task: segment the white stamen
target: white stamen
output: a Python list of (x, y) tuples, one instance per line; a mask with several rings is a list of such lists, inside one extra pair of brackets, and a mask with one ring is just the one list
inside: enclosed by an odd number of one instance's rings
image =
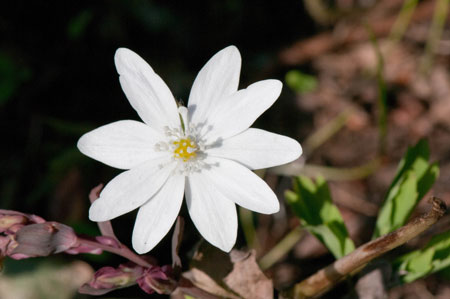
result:
[(189, 147), (188, 146), (187, 151), (189, 154), (196, 151), (197, 149), (198, 148)]
[[(179, 107), (178, 111), (183, 121), (184, 131), (179, 127), (171, 128), (167, 126), (163, 129), (167, 140), (156, 143), (154, 147), (156, 151), (165, 151), (169, 152), (172, 158), (170, 163), (177, 163), (177, 167), (175, 168), (174, 173), (184, 175), (194, 172), (199, 172), (203, 169), (207, 168), (209, 166), (204, 162), (205, 156), (204, 152), (205, 146), (205, 141), (200, 139), (200, 131), (201, 127), (195, 124), (189, 123), (188, 116), (188, 109), (185, 107)], [(190, 154), (195, 153), (194, 156)], [(180, 148), (181, 145), (184, 148)], [(162, 168), (165, 165), (161, 165)]]

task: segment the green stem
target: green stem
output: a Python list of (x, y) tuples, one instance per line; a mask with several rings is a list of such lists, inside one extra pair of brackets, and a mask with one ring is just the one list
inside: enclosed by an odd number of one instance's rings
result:
[(281, 175), (292, 176), (304, 175), (310, 177), (316, 177), (320, 175), (326, 180), (341, 181), (353, 180), (360, 179), (366, 177), (371, 174), (380, 166), (381, 160), (380, 158), (374, 158), (374, 159), (365, 164), (356, 167), (346, 168), (339, 168), (316, 165), (308, 164), (304, 165), (300, 163), (292, 163), (272, 168), (269, 170), (273, 173)]
[(350, 116), (353, 112), (353, 108), (347, 108), (336, 117), (325, 125), (317, 130), (307, 138), (304, 142), (304, 147), (305, 155), (308, 155), (318, 148), (341, 129), (343, 128)]
[(248, 247), (258, 249), (259, 245), (258, 241), (256, 237), (256, 230), (253, 221), (253, 215), (252, 211), (251, 211), (239, 206), (239, 216), (246, 241)]
[(387, 141), (386, 143), (387, 131), (387, 93), (386, 84), (383, 76), (384, 66), (384, 60), (378, 42), (374, 33), (371, 27), (366, 22), (366, 27), (377, 58), (377, 65), (376, 74), (378, 89), (378, 98), (377, 102), (378, 110), (378, 116), (379, 138), (379, 144), (378, 151), (380, 156), (384, 155), (386, 151)]
[(406, 0), (404, 2), (400, 12), (392, 28), (388, 39), (394, 43), (397, 43), (403, 36), (409, 24), (418, 2), (418, 0)]
[(262, 270), (265, 270), (271, 267), (290, 251), (294, 246), (300, 239), (303, 234), (303, 230), (299, 225), (290, 232), (274, 247), (265, 255), (259, 260), (259, 265)]
[(424, 54), (421, 61), (420, 68), (420, 72), (425, 75), (430, 69), (433, 63), (433, 56), (437, 49), (439, 41), (440, 41), (447, 16), (448, 10), (449, 0), (437, 0), (436, 3), (431, 26), (426, 45)]

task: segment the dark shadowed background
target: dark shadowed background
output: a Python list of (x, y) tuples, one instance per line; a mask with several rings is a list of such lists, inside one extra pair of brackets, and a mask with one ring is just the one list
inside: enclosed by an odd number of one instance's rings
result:
[[(199, 1), (33, 1), (17, 0), (0, 2), (0, 208), (31, 213), (73, 226), (80, 234), (99, 235), (96, 225), (88, 220), (89, 191), (100, 183), (106, 183), (120, 172), (82, 155), (76, 148), (77, 139), (87, 131), (118, 120), (139, 118), (121, 90), (113, 59), (116, 48), (128, 47), (144, 58), (169, 86), (176, 99), (186, 103), (194, 77), (211, 56), (228, 45), (237, 45), (242, 57), (241, 89), (258, 80), (273, 78), (285, 83), (280, 99), (257, 120), (254, 126), (295, 138), (309, 151), (305, 157), (306, 165), (334, 167), (332, 171), (322, 173), (329, 182), (333, 199), (340, 209), (350, 234), (357, 245), (369, 241), (378, 208), (393, 177), (398, 163), (407, 147), (424, 137), (430, 142), (431, 161), (438, 161), (442, 172), (431, 192), (450, 203), (450, 75), (449, 70), (450, 30), (444, 25), (441, 40), (433, 50), (427, 50), (435, 1), (420, 1), (408, 29), (397, 40), (391, 31), (400, 11), (403, 0), (323, 0), (323, 6), (315, 6), (311, 0), (259, 1), (255, 0)], [(95, 269), (108, 265), (115, 266), (124, 261), (110, 254), (72, 256), (62, 255), (18, 261), (4, 260), (5, 274), (0, 277), (0, 298), (19, 298), (25, 289), (36, 290), (33, 298), (46, 298), (50, 289), (56, 298), (90, 298), (82, 295), (74, 295), (74, 290), (92, 274), (87, 262)], [(273, 278), (276, 288), (287, 287), (334, 260), (318, 241), (308, 235), (293, 250), (266, 273)], [(291, 179), (268, 172), (265, 178), (282, 200), (282, 211), (274, 217), (253, 215), (260, 241), (260, 257), (299, 222), (283, 203), (283, 191), (291, 186)], [(364, 165), (377, 155), (379, 139), (378, 122), (379, 116), (376, 52), (371, 33), (385, 56), (383, 74), (386, 85), (387, 129), (386, 148), (378, 169), (358, 169), (348, 178), (349, 173), (341, 170)], [(428, 294), (450, 296), (449, 271), (389, 292), (392, 298), (423, 298)], [(184, 205), (181, 213), (187, 222), (180, 255), (184, 260), (191, 256), (201, 237), (192, 224)], [(344, 112), (351, 112), (341, 127), (315, 147), (306, 139)], [(135, 211), (114, 220), (113, 225), (120, 240), (130, 245)], [(170, 263), (170, 233), (150, 254), (158, 258), (161, 264)], [(113, 297), (146, 297), (137, 287), (112, 292)], [(246, 247), (245, 239), (240, 228), (236, 248)], [(427, 234), (424, 239), (410, 243), (408, 248), (420, 247), (430, 238)], [(431, 233), (444, 231), (450, 221), (445, 222)], [(385, 43), (389, 39), (395, 44), (387, 50)]]

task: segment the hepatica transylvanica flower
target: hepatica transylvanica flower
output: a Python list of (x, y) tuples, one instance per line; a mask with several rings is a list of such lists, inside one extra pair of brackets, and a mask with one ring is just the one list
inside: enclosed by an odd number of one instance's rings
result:
[(249, 128), (256, 119), (276, 101), (283, 86), (279, 80), (266, 80), (257, 82), (242, 90), (238, 90), (241, 60), (237, 47), (230, 46), (215, 54), (201, 70), (193, 83), (187, 107), (179, 107), (167, 85), (140, 56), (128, 49), (120, 48), (115, 55), (115, 62), (122, 88), (132, 106), (143, 121), (123, 120), (103, 126), (83, 135), (78, 142), (78, 148), (86, 155), (113, 167), (126, 170), (110, 181), (90, 208), (89, 218), (94, 221), (106, 221), (139, 208), (132, 236), (133, 247), (139, 253), (148, 252), (168, 233), (180, 210), (184, 193), (190, 217), (203, 237), (212, 244), (225, 251), (230, 251), (236, 240), (238, 222), (235, 204), (257, 212), (267, 214), (276, 213), (279, 209), (278, 199), (268, 185), (250, 170), (265, 168), (287, 163), (299, 157), (302, 151), (299, 143), (290, 138), (258, 129)]

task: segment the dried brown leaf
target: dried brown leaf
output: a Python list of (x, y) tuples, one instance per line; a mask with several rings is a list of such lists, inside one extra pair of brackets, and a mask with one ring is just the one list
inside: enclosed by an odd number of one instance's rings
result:
[(223, 298), (273, 298), (273, 281), (265, 276), (257, 264), (255, 251), (243, 251), (233, 250), (229, 255), (210, 246), (202, 246), (195, 254), (191, 270), (182, 275), (188, 279), (196, 286), (208, 292)]
[(233, 263), (233, 270), (224, 280), (227, 286), (242, 297), (245, 298), (273, 298), (273, 285), (272, 280), (266, 277), (259, 267), (256, 261), (256, 254), (254, 250), (248, 252), (233, 250), (230, 254), (231, 260)]

